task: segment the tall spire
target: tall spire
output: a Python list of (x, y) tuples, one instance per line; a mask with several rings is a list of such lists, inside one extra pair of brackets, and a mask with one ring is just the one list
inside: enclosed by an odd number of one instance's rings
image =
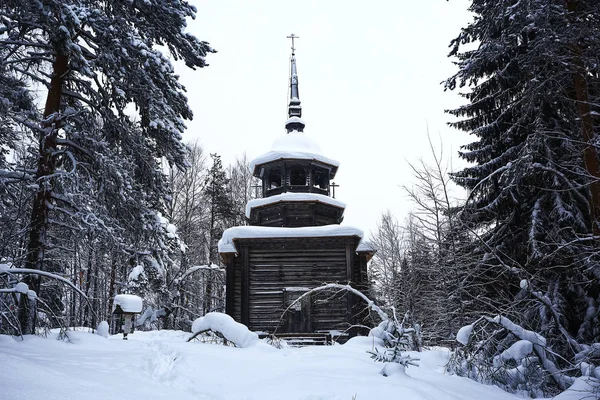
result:
[(298, 80), (295, 54), (294, 39), (299, 38), (292, 33), (289, 37), (292, 41), (292, 46), (291, 48), (292, 52), (290, 62), (291, 63), (290, 70), (290, 99), (288, 107), (288, 119), (285, 126), (288, 133), (295, 131), (302, 132), (305, 126), (305, 122), (301, 119), (302, 111), (301, 103), (299, 97), (298, 84)]

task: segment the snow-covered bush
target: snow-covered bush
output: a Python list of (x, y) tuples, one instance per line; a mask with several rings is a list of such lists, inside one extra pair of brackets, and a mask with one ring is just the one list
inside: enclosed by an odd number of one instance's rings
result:
[(497, 316), (495, 317), (483, 317), (459, 330), (457, 340), (460, 344), (449, 361), (448, 368), (450, 372), (473, 379), (480, 382), (497, 385), (510, 392), (526, 393), (532, 397), (545, 397), (559, 393), (572, 385), (577, 375), (582, 375), (600, 379), (600, 343), (590, 346), (580, 345), (573, 341), (574, 349), (580, 348), (573, 362), (556, 358), (545, 337), (519, 326), (506, 317)]
[(195, 320), (192, 325), (192, 331), (193, 335), (187, 340), (190, 341), (202, 333), (210, 331), (220, 333), (228, 341), (232, 342), (238, 347), (249, 347), (254, 345), (258, 340), (258, 336), (256, 333), (249, 331), (246, 326), (235, 321), (229, 315), (216, 312), (212, 312)]
[(398, 363), (405, 367), (409, 365), (418, 366), (416, 362), (418, 359), (413, 358), (409, 355), (402, 353), (406, 351), (421, 351), (421, 343), (420, 326), (408, 326), (407, 321), (411, 318), (408, 312), (400, 323), (395, 314), (395, 310), (392, 308), (393, 318), (384, 319), (379, 325), (371, 330), (369, 335), (380, 339), (385, 347), (385, 351), (380, 351), (376, 348), (370, 352), (371, 358), (376, 361)]
[(420, 327), (418, 324), (409, 325), (410, 315), (407, 311), (401, 322), (397, 319), (395, 311), (392, 307), (393, 318), (384, 319), (374, 328), (370, 331), (369, 336), (373, 336), (381, 339), (386, 347), (393, 348), (397, 347), (404, 351), (421, 351), (422, 343), (422, 337)]

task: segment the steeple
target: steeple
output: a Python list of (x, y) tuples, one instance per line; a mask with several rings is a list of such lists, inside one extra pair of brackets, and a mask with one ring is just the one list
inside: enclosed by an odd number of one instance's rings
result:
[(291, 48), (292, 52), (290, 62), (290, 99), (288, 107), (288, 119), (285, 126), (288, 133), (295, 131), (302, 132), (305, 126), (304, 122), (301, 118), (302, 112), (301, 103), (299, 98), (298, 79), (294, 43), (294, 39), (299, 37), (292, 34), (286, 37), (292, 39), (292, 46)]

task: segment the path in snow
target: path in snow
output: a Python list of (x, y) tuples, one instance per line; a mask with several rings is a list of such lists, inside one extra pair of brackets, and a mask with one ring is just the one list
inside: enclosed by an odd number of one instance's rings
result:
[(0, 334), (0, 400), (131, 399), (152, 400), (156, 399), (199, 400), (251, 399), (358, 400), (397, 398), (420, 400), (460, 399), (465, 400), (503, 400), (517, 398), (495, 387), (481, 385), (467, 379), (443, 374), (447, 353), (443, 351), (428, 351), (419, 354), (421, 367), (408, 367), (406, 375), (400, 373), (385, 377), (380, 374), (383, 364), (373, 362), (366, 352), (372, 345), (368, 338), (355, 338), (347, 344), (334, 346), (276, 349), (262, 342), (251, 348), (235, 348), (197, 342), (186, 343), (189, 333), (168, 331), (136, 332), (123, 342), (120, 335), (105, 338), (84, 332), (72, 332), (73, 343), (28, 336), (22, 343)]

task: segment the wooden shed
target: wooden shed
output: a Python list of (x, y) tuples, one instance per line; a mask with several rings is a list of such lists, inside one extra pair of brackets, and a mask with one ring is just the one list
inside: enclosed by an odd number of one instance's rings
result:
[(262, 181), (262, 198), (250, 201), (245, 211), (251, 226), (232, 227), (225, 232), (219, 244), (219, 251), (226, 266), (226, 312), (236, 320), (259, 332), (297, 334), (327, 332), (334, 333), (343, 332), (356, 323), (362, 323), (364, 304), (358, 304), (356, 297), (347, 292), (324, 292), (311, 295), (293, 305), (295, 300), (313, 288), (328, 283), (350, 284), (362, 290), (367, 290), (367, 263), (374, 252), (362, 243), (362, 230), (341, 225), (345, 204), (331, 197), (331, 181), (335, 176), (339, 165), (337, 161), (325, 157), (315, 142), (305, 135), (298, 92), (295, 54), (292, 52), (291, 65), (289, 117), (286, 123), (287, 134), (276, 141), (270, 151), (252, 161), (250, 167), (254, 176)]

